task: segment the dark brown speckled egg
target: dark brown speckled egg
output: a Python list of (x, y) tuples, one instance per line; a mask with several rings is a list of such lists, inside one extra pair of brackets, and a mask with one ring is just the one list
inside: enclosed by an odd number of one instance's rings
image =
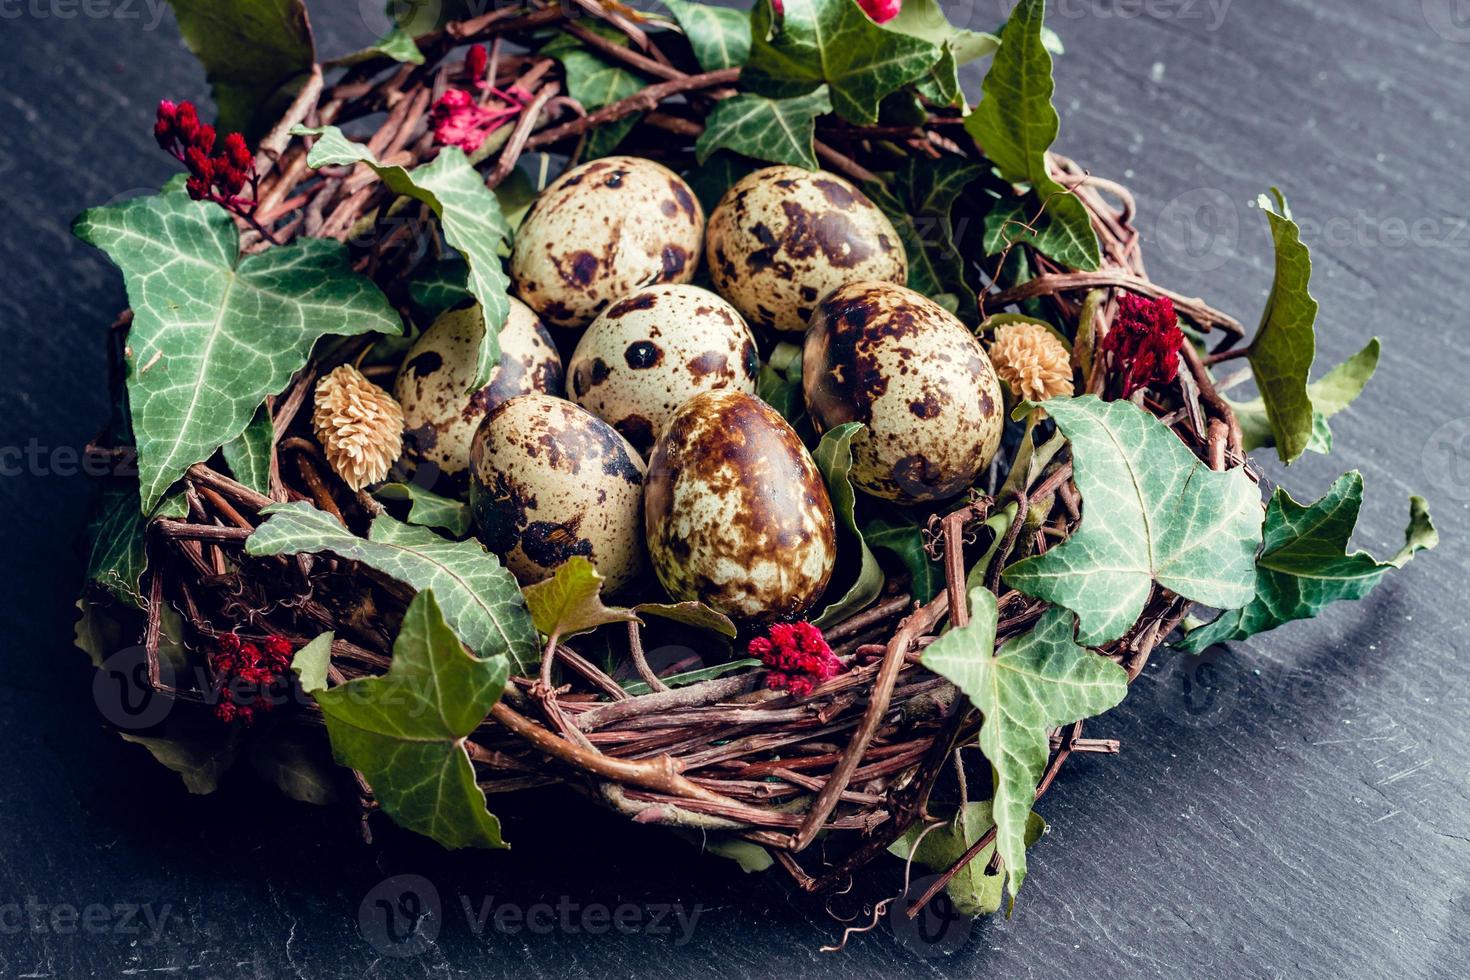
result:
[(890, 282), (856, 282), (837, 289), (817, 306), (803, 344), (802, 378), (806, 407), (819, 432), (854, 420), (868, 427), (853, 444), (852, 483), (870, 495), (906, 503), (940, 500), (955, 496), (970, 487), (997, 451), (1004, 423), (1004, 409), (998, 379), (978, 339), (958, 318), (922, 295)]
[(821, 473), (793, 430), (776, 411), (752, 395), (721, 389), (697, 395), (678, 409), (650, 456), (645, 489), (645, 528), (651, 562), (662, 585), (676, 601), (699, 600), (730, 616), (752, 625), (802, 615), (819, 600), (832, 574), (837, 549), (833, 511)]

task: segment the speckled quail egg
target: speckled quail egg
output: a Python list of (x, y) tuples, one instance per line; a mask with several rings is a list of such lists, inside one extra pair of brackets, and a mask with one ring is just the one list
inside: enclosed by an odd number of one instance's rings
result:
[(958, 318), (922, 295), (890, 282), (852, 282), (834, 291), (816, 307), (804, 342), (802, 368), (803, 391), (808, 411), (819, 432), (854, 420), (868, 426), (853, 446), (852, 483), (873, 496), (909, 503), (945, 499), (966, 490), (989, 463), (998, 447), (1004, 422), (1002, 398), (996, 374), (979, 341)]
[(500, 403), (514, 396), (536, 392), (560, 395), (564, 377), (561, 361), (550, 334), (528, 307), (512, 298), (509, 315), (499, 335), (501, 359), (488, 384), (477, 392), (469, 393), (482, 336), (480, 313), (474, 308), (448, 311), (437, 318), (409, 350), (395, 380), (394, 394), (405, 415), (405, 458), (416, 467), (432, 464), (454, 489), (464, 489), (471, 441), (482, 418)]
[(656, 575), (672, 597), (680, 601), (699, 599), (732, 617), (755, 624), (801, 615), (820, 598), (832, 574), (836, 552), (834, 516), (822, 475), (794, 431), (776, 411), (752, 395), (729, 389), (699, 393), (678, 409), (652, 451), (645, 488), (645, 525), (649, 552)]
[(642, 567), (642, 498), (644, 466), (640, 457), (611, 426), (571, 402), (542, 394), (527, 394), (503, 402), (484, 419), (474, 437), (470, 455), (470, 504), (477, 531), (488, 548), (504, 557), (507, 567), (524, 585), (545, 579), (572, 555), (588, 557), (602, 575), (609, 593), (632, 581)]
[(706, 390), (729, 389), (754, 394), (760, 365), (753, 336), (736, 309), (715, 294), (692, 285), (666, 284), (645, 287), (611, 305), (591, 323), (568, 363), (570, 398), (611, 424), (641, 452), (647, 453), (677, 408), (692, 396)]
[(803, 331), (813, 308), (829, 291), (845, 283), (860, 280), (906, 281), (908, 264), (904, 246), (888, 217), (852, 184), (835, 174), (776, 165), (750, 174), (731, 187), (712, 211), (706, 238), (706, 260), (714, 286), (754, 324), (783, 331)]
[(676, 174), (652, 160), (614, 155), (586, 163), (564, 173), (536, 198), (516, 235), (510, 263), (512, 281), (519, 296), (553, 326), (580, 327), (591, 321), (605, 306), (645, 284), (690, 282), (696, 270), (704, 228), (704, 213), (689, 186)]

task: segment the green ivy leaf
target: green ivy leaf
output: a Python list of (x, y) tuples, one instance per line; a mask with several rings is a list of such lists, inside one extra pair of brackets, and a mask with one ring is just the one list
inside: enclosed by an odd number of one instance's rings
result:
[(958, 66), (994, 53), (1000, 40), (993, 34), (957, 28), (950, 23), (937, 0), (905, 0), (897, 15), (883, 25), (885, 29), (920, 38), (941, 47), (943, 55), (919, 87), (926, 97), (939, 104), (952, 105), (962, 102), (958, 76)]
[(186, 470), (241, 434), (266, 396), (279, 392), (304, 364), (316, 339), (329, 334), (352, 335), (370, 332), (401, 332), (403, 324), (376, 285), (351, 270), (345, 248), (337, 242), (309, 238), (241, 258), (238, 232), (230, 214), (212, 203), (191, 201), (179, 186), (164, 193), (85, 211), (72, 226), (79, 239), (103, 250), (122, 272), (135, 319), (129, 331), (128, 395), (139, 460), (142, 510), (151, 511), (163, 494)]
[[(694, 670), (660, 678), (666, 687), (674, 688), (711, 680), (752, 667), (762, 666), (762, 661), (754, 658), (744, 658)], [(623, 689), (632, 696), (639, 696), (653, 692), (650, 686), (642, 680), (631, 680), (622, 683)]]
[(994, 817), (997, 828), (996, 845), (1003, 859), (1007, 888), (1013, 902), (1026, 874), (1025, 848), (1028, 824), (1037, 785), (1049, 758), (1049, 732), (1054, 728), (1105, 712), (1122, 701), (1127, 692), (1127, 674), (1118, 665), (1079, 646), (1074, 640), (1073, 616), (1065, 609), (1049, 608), (1030, 632), (1012, 639), (994, 652), (997, 611), (995, 595), (981, 587), (970, 590), (972, 623), (946, 632), (921, 655), (922, 664), (959, 686), (984, 717), (978, 742), (994, 770)]
[(1153, 416), (1127, 401), (1105, 402), (1092, 396), (1048, 400), (1041, 405), (1071, 444), (1075, 483), (1083, 501), (1084, 517), (1076, 533), (1046, 553), (1011, 565), (1003, 575), (1007, 584), (1077, 613), (1080, 641), (1095, 646), (1121, 637), (1140, 617), (1154, 582), (1181, 595), (1221, 609), (1243, 607), (1254, 596), (1254, 557), (1261, 540), (1262, 511), (1256, 487), (1241, 469), (1216, 474), (1199, 461), (1170, 429)]
[(631, 610), (639, 616), (650, 615), (700, 629), (711, 631), (731, 639), (737, 636), (737, 628), (728, 617), (696, 599), (674, 603), (640, 603)]
[(434, 589), (452, 628), (480, 656), (506, 654), (518, 674), (533, 668), (540, 658), (539, 642), (520, 590), (511, 574), (475, 540), (452, 542), (426, 528), (405, 525), (384, 514), (374, 519), (367, 539), (354, 535), (326, 513), (303, 501), (266, 506), (261, 513), (269, 518), (246, 540), (246, 552), (255, 556), (329, 551), (345, 559), (359, 561), (418, 590)]
[[(1313, 432), (1305, 448), (1309, 451), (1325, 454), (1332, 450), (1332, 439), (1328, 419), (1344, 410), (1359, 396), (1376, 369), (1381, 351), (1380, 340), (1375, 337), (1360, 351), (1335, 367), (1317, 381), (1308, 384), (1307, 393), (1313, 409)], [(1243, 445), (1247, 453), (1276, 444), (1264, 398), (1258, 398), (1245, 402), (1232, 404), (1242, 429)]]
[(1341, 476), (1321, 499), (1303, 507), (1283, 489), (1277, 488), (1267, 508), (1264, 527), (1264, 546), (1256, 565), (1255, 598), (1244, 608), (1226, 611), (1210, 624), (1190, 632), (1180, 646), (1194, 654), (1215, 643), (1241, 640), (1294, 620), (1316, 617), (1332, 601), (1360, 599), (1368, 594), (1389, 571), (1404, 566), (1417, 551), (1432, 549), (1438, 544), (1438, 535), (1422, 497), (1410, 497), (1410, 519), (1402, 550), (1384, 562), (1364, 551), (1346, 552), (1356, 525), (1362, 500), (1363, 482), (1360, 473), (1353, 471)]
[(303, 689), (320, 705), (336, 761), (361, 773), (382, 809), (400, 826), (431, 838), (446, 847), (505, 848), (498, 819), (489, 812), (464, 743), (501, 697), (510, 670), (503, 655), (480, 660), (468, 653), (438, 607), (431, 589), (417, 594), (405, 613), (387, 675), (361, 678), (328, 689), (325, 682), (332, 636), (326, 633), (298, 652), (293, 663)]
[(951, 215), (954, 203), (970, 183), (982, 175), (981, 168), (952, 155), (934, 159), (910, 157), (894, 175), (888, 188), (871, 183), (865, 186), (865, 192), (884, 210), (903, 238), (909, 261), (908, 287), (932, 298), (945, 294), (956, 296), (959, 318), (972, 322), (979, 318), (977, 299), (965, 276), (966, 261), (956, 243)]
[(292, 134), (319, 136), (307, 157), (309, 167), (367, 164), (394, 193), (425, 203), (438, 215), (446, 242), (460, 253), (468, 265), (467, 287), (484, 313), (485, 329), (478, 355), (475, 374), (468, 391), (475, 392), (487, 384), (500, 359), (498, 335), (509, 312), (508, 282), (499, 257), (499, 248), (511, 238), (511, 230), (501, 212), (499, 202), (458, 147), (444, 147), (433, 162), (410, 171), (398, 166), (379, 165), (366, 145), (349, 141), (336, 126), (316, 128), (294, 127)]
[(902, 562), (910, 574), (912, 598), (920, 602), (928, 602), (944, 588), (944, 574), (940, 565), (930, 558), (924, 547), (923, 525), (912, 515), (892, 509), (884, 514), (869, 519), (862, 527), (862, 535), (870, 549), (887, 551)]
[(270, 468), (274, 439), (274, 427), (269, 414), (262, 405), (258, 409), (242, 433), (222, 447), (222, 453), (233, 477), (238, 482), (263, 495), (268, 494), (270, 489)]
[[(1050, 100), (1054, 90), (1052, 59), (1041, 37), (1046, 0), (1020, 0), (1001, 32), (1001, 44), (984, 79), (982, 103), (965, 119), (965, 127), (1008, 182), (1027, 184), (1045, 206), (1040, 232), (1022, 231), (1009, 240), (1030, 242), (1039, 250), (1060, 263), (1084, 270), (1097, 270), (1100, 260), (1099, 246), (1087, 210), (1080, 200), (1051, 178), (1047, 165), (1047, 152), (1058, 135), (1060, 119)], [(999, 251), (987, 239), (987, 253)]]
[[(916, 822), (888, 848), (890, 853), (905, 860), (912, 859), (938, 873), (944, 872), (965, 854), (994, 824), (991, 800), (968, 803), (945, 818), (945, 825), (930, 830), (921, 822)], [(957, 912), (972, 917), (994, 913), (1000, 908), (1004, 879), (1003, 875), (985, 875), (985, 869), (996, 849), (994, 841), (981, 850), (945, 887)], [(1023, 837), (1025, 847), (1033, 846), (1046, 830), (1046, 821), (1038, 814), (1031, 812), (1026, 819)]]
[(369, 47), (339, 58), (334, 59), (329, 63), (329, 67), (349, 67), (381, 57), (387, 57), (401, 63), (420, 65), (425, 64), (425, 57), (419, 49), (412, 34), (396, 24), (385, 36)]
[(696, 142), (696, 159), (702, 166), (716, 150), (726, 149), (763, 161), (788, 164), (812, 170), (819, 169), (814, 149), (814, 123), (816, 118), (833, 110), (827, 88), (824, 84), (806, 95), (775, 99), (753, 94), (743, 94), (718, 102), (706, 121), (704, 131)]
[(98, 491), (88, 523), (87, 538), (90, 544), (87, 566), (87, 580), (100, 585), (122, 601), (134, 606), (141, 606), (140, 579), (146, 568), (146, 529), (150, 520), (156, 517), (183, 518), (187, 512), (187, 504), (181, 491), (166, 495), (151, 515), (145, 515), (139, 508), (138, 486), (132, 481), (108, 481)]
[[(647, 83), (640, 75), (581, 46), (554, 52), (563, 65), (569, 94), (580, 102), (589, 112), (638, 93)], [(596, 127), (588, 133), (583, 155), (585, 159), (593, 159), (611, 154), (642, 117), (642, 113), (636, 113)]]
[(380, 500), (409, 501), (410, 505), (406, 520), (410, 524), (447, 530), (454, 538), (462, 538), (468, 533), (471, 523), (470, 509), (466, 503), (442, 496), (415, 484), (394, 482), (382, 484), (372, 492)]
[(261, 777), (274, 783), (287, 798), (323, 807), (336, 801), (338, 794), (332, 775), (331, 758), (326, 748), (311, 731), (294, 725), (275, 725), (248, 742), (247, 760)]
[(566, 638), (610, 623), (636, 621), (637, 617), (633, 611), (625, 608), (604, 606), (601, 596), (603, 578), (587, 558), (574, 555), (557, 568), (552, 577), (524, 588), (523, 593), (533, 622), (542, 636)]
[(118, 733), (125, 741), (142, 746), (163, 766), (179, 775), (190, 794), (207, 795), (217, 791), (221, 777), (236, 761), (239, 748), (230, 730), (216, 724), (214, 731), (202, 730), (165, 736), (145, 735), (124, 731)]
[(711, 213), (721, 198), (736, 182), (759, 167), (756, 162), (729, 152), (720, 151), (713, 154), (705, 164), (688, 169), (683, 175), (698, 199), (706, 214)]
[(429, 325), (443, 313), (475, 299), (467, 288), (468, 276), (468, 265), (459, 256), (449, 256), (420, 268), (408, 284), (409, 297), (413, 307), (412, 314), (416, 324)]
[(809, 93), (825, 82), (830, 86), (831, 102), (838, 113), (853, 124), (870, 125), (878, 121), (878, 106), (884, 97), (923, 76), (941, 59), (941, 48), (926, 40), (883, 29), (870, 20), (854, 0), (787, 0), (779, 20), (774, 14), (770, 0), (759, 0), (751, 14), (752, 49), (740, 80), (748, 89), (775, 99)]
[[(822, 438), (813, 454), (813, 459), (823, 475), (839, 528), (840, 567), (857, 569), (856, 578), (843, 594), (830, 600), (814, 622), (820, 629), (831, 626), (866, 607), (880, 594), (884, 581), (882, 570), (857, 527), (855, 515), (856, 495), (849, 478), (853, 462), (850, 444), (864, 428), (863, 423), (849, 422), (831, 429)], [(852, 561), (854, 545), (858, 561)]]
[(749, 15), (743, 11), (686, 0), (660, 0), (670, 10), (689, 42), (701, 69), (706, 72), (741, 66), (746, 62), (751, 47), (751, 27)]
[(229, 4), (211, 0), (171, 0), (182, 37), (205, 69), (219, 113), (220, 132), (242, 131), (252, 140), (275, 121), (268, 108), (288, 84), (311, 68), (317, 57), (304, 0), (235, 0)]

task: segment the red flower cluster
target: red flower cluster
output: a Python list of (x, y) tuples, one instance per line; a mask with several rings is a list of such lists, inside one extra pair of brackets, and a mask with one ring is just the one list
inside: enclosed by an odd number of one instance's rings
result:
[(488, 105), (481, 105), (473, 92), (460, 89), (448, 89), (431, 108), (429, 120), (436, 143), (443, 146), (458, 146), (467, 153), (474, 153), (490, 134), (519, 116), (531, 99), (530, 93), (517, 85), (504, 90), (493, 87), (487, 75), (488, 56), (483, 45), (475, 45), (469, 49), (465, 62), (465, 76), (475, 91), (487, 90), (493, 98)]
[(239, 721), (248, 726), (253, 725), (257, 712), (271, 712), (281, 694), (293, 652), (291, 644), (281, 636), (270, 635), (260, 644), (243, 640), (234, 632), (218, 637), (216, 651), (210, 656), (210, 664), (215, 673), (219, 699), (215, 709), (216, 718), (225, 723)]
[(787, 690), (799, 697), (811, 693), (815, 686), (836, 676), (843, 668), (819, 629), (810, 622), (799, 622), (770, 626), (768, 636), (752, 639), (748, 648), (751, 655), (759, 658), (769, 669), (767, 684), (772, 690)]
[(189, 102), (177, 104), (164, 99), (158, 106), (154, 134), (159, 146), (185, 165), (191, 173), (185, 187), (193, 200), (211, 200), (233, 211), (248, 215), (254, 208), (254, 201), (240, 196), (248, 183), (254, 192), (257, 178), (253, 156), (240, 133), (227, 134), (216, 153), (217, 134), (213, 126), (201, 123), (195, 106)]
[[(885, 23), (895, 17), (901, 10), (902, 0), (858, 0), (859, 5), (870, 19), (880, 24)], [(784, 13), (783, 0), (772, 0), (772, 6), (775, 13), (779, 15)]]
[(1111, 360), (1110, 367), (1119, 386), (1118, 397), (1126, 399), (1139, 389), (1150, 385), (1170, 382), (1176, 377), (1179, 365), (1179, 352), (1186, 338), (1179, 327), (1172, 300), (1165, 296), (1153, 301), (1129, 292), (1120, 297), (1118, 314), (1111, 328), (1099, 343), (1098, 352)]

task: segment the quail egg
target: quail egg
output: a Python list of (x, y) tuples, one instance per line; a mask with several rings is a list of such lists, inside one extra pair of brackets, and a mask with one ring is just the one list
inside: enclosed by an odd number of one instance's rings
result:
[(524, 585), (544, 579), (574, 554), (586, 557), (598, 568), (610, 593), (629, 583), (641, 570), (643, 552), (641, 511), (644, 468), (641, 458), (611, 426), (569, 401), (538, 393), (519, 396), (503, 402), (483, 420), (474, 437), (470, 454), (470, 505), (479, 535), (489, 549), (503, 556), (507, 567)]
[(835, 287), (857, 280), (906, 281), (908, 264), (902, 241), (887, 216), (852, 184), (835, 174), (777, 165), (754, 172), (730, 187), (711, 213), (706, 241), (706, 260), (715, 289), (734, 304), (752, 324), (783, 331), (802, 331), (816, 303)]
[(995, 372), (979, 341), (958, 318), (922, 295), (894, 283), (869, 281), (847, 284), (828, 295), (815, 309), (803, 347), (802, 378), (806, 407), (819, 432), (854, 420), (866, 424), (866, 431), (853, 443), (852, 483), (873, 496), (908, 503), (938, 500), (955, 496), (970, 486), (990, 461), (999, 446), (1004, 420), (1002, 397)]
[(537, 391), (558, 396), (563, 391), (562, 363), (551, 336), (529, 308), (512, 297), (509, 315), (499, 335), (501, 359), (488, 384), (475, 393), (467, 393), (473, 380), (482, 333), (480, 313), (474, 308), (448, 311), (435, 320), (409, 350), (398, 373), (393, 394), (403, 408), (405, 419), (405, 458), (414, 466), (434, 465), (447, 482), (463, 491), (471, 441), (481, 419), (500, 403), (512, 397)]
[(802, 614), (820, 598), (832, 574), (836, 552), (834, 515), (822, 475), (793, 430), (776, 411), (749, 393), (717, 389), (694, 396), (676, 411), (650, 457), (645, 490), (645, 528), (653, 568), (663, 586), (676, 601), (699, 600), (730, 616), (755, 625)]
[(568, 363), (570, 398), (617, 428), (640, 452), (648, 452), (676, 409), (692, 396), (706, 390), (727, 389), (754, 394), (760, 366), (754, 339), (741, 316), (726, 300), (693, 285), (661, 284), (642, 288), (609, 306), (591, 323)]
[(696, 271), (704, 228), (704, 213), (690, 188), (678, 175), (652, 160), (614, 155), (586, 163), (564, 173), (536, 198), (517, 233), (509, 264), (516, 292), (550, 325), (579, 328), (592, 320), (604, 307), (644, 284), (689, 282)]

